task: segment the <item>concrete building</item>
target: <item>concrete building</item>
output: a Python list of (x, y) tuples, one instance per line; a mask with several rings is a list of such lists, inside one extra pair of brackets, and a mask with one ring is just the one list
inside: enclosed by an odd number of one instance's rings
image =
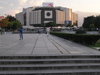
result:
[(24, 24), (24, 17), (22, 12), (21, 12), (17, 14), (16, 15), (17, 20), (19, 20), (23, 26)]
[(65, 24), (64, 20), (65, 22), (65, 12), (63, 11), (56, 10), (56, 24), (60, 24), (64, 25)]
[(70, 22), (72, 25), (72, 9), (64, 7), (56, 7), (56, 8), (61, 10), (65, 12), (65, 20), (64, 23), (65, 21), (65, 26), (67, 26)]
[(22, 25), (27, 26), (36, 26), (36, 27), (40, 26), (44, 26), (44, 24), (50, 22), (55, 22), (59, 27), (59, 25), (64, 26), (65, 24), (65, 26), (69, 24), (70, 22), (73, 26), (73, 24), (77, 25), (79, 25), (75, 23), (78, 23), (78, 15), (74, 13), (72, 13), (72, 9), (67, 8), (63, 7), (45, 7), (47, 6), (43, 7), (37, 7), (33, 6), (35, 7), (23, 8), (23, 11), (17, 14), (16, 13), (16, 18), (20, 21)]
[(38, 7), (36, 8), (30, 12), (30, 17), (31, 21), (30, 19), (30, 25), (35, 26), (42, 26), (46, 23), (50, 22), (54, 22), (58, 25), (64, 25), (65, 17), (65, 12), (64, 11), (53, 8), (48, 7), (50, 8), (44, 7)]
[(17, 14), (16, 15), (16, 19), (20, 21), (22, 25), (26, 26), (30, 26), (30, 12), (36, 7), (30, 7), (26, 8), (23, 8), (23, 11)]
[(34, 7), (30, 7), (28, 8), (23, 8), (23, 11), (24, 23), (25, 26), (30, 26), (30, 12), (36, 8)]
[(78, 14), (74, 13), (72, 13), (72, 25), (78, 26)]

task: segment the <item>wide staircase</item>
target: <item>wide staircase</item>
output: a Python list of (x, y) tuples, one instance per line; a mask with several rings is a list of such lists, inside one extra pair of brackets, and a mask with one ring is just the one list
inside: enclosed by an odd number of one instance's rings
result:
[(0, 56), (0, 75), (100, 75), (100, 55), (49, 55), (51, 56), (47, 55), (43, 55), (39, 56)]

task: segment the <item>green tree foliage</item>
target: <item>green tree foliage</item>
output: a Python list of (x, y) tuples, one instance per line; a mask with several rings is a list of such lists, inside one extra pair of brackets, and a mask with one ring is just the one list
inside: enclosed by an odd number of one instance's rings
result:
[(89, 27), (90, 28), (94, 28), (94, 24), (90, 24)]
[(9, 18), (8, 22), (9, 20), (9, 22), (16, 21), (16, 18), (12, 17), (14, 16), (9, 15), (5, 18)]
[(8, 22), (7, 29), (12, 29), (13, 23), (14, 22)]
[(96, 47), (100, 47), (100, 38), (95, 44)]
[(84, 22), (82, 26), (85, 28), (89, 28), (89, 27), (90, 24), (94, 24), (95, 18), (94, 16), (90, 16), (85, 18), (84, 17)]
[(21, 25), (21, 23), (17, 20), (15, 21), (13, 21), (13, 25), (12, 28), (13, 30), (18, 29)]
[(70, 23), (65, 27), (71, 27), (73, 25)]
[(47, 24), (46, 22), (46, 27), (52, 27), (56, 26), (56, 23), (54, 22), (48, 22)]
[(100, 28), (100, 15), (95, 17), (93, 16), (91, 16), (84, 18), (84, 22), (82, 26), (82, 27), (87, 28), (91, 28), (91, 26), (89, 25), (94, 24), (95, 29), (96, 28)]
[(98, 17), (97, 15), (94, 23), (94, 24), (96, 28), (100, 28), (100, 14)]
[(10, 30), (14, 30), (18, 29), (21, 25), (21, 23), (17, 20), (15, 19), (17, 18), (12, 17), (14, 16), (9, 15), (5, 18), (9, 18), (7, 28), (7, 30), (12, 29)]

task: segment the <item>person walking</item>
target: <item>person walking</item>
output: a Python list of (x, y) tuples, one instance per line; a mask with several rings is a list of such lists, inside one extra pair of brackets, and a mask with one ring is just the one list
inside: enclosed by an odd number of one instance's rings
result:
[(19, 28), (19, 33), (20, 37), (19, 41), (20, 40), (22, 39), (23, 41), (23, 32), (24, 30), (22, 26)]
[(48, 26), (46, 29), (47, 38), (49, 33), (50, 32), (50, 28)]
[(41, 29), (39, 27), (38, 31), (39, 35), (41, 33)]

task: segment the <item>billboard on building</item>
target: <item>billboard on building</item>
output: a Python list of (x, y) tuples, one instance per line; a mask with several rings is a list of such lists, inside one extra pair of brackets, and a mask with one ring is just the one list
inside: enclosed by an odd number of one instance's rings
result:
[(43, 7), (53, 7), (53, 3), (43, 3)]
[(0, 16), (0, 20), (4, 19), (4, 16)]

